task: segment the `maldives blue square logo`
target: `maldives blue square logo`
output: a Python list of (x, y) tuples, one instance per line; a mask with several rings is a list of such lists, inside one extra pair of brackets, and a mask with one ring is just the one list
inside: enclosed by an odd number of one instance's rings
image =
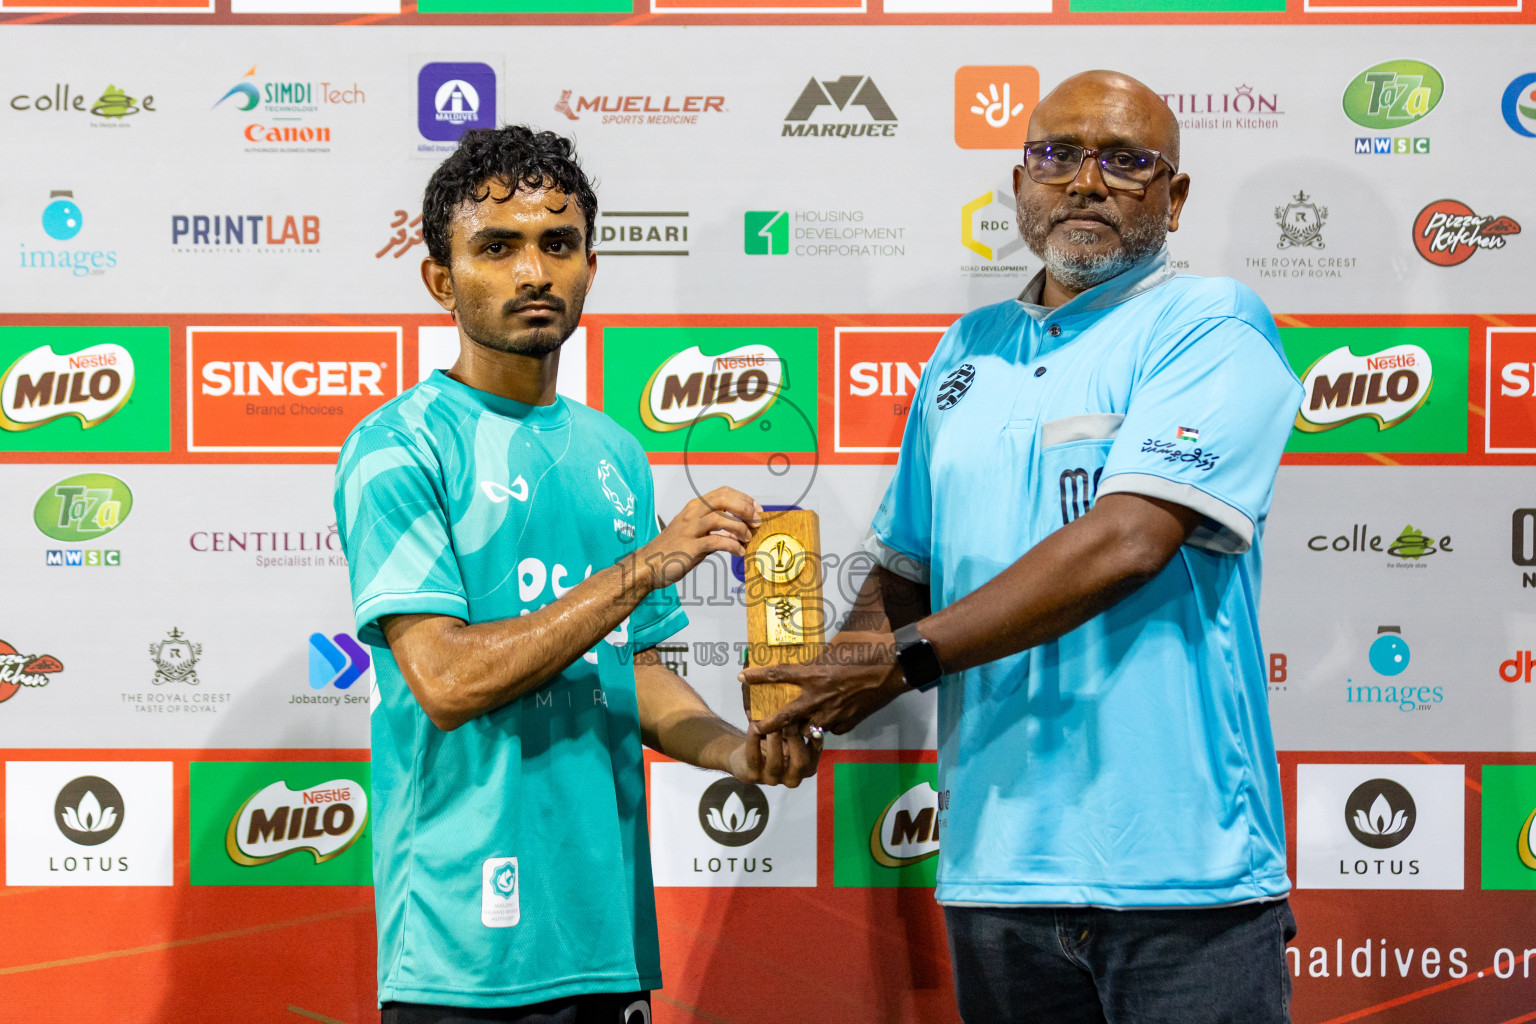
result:
[(443, 63), (426, 64), (418, 74), (418, 126), (421, 135), (430, 141), (455, 142), (469, 129), (496, 127), (496, 79), (494, 69), (483, 63)]

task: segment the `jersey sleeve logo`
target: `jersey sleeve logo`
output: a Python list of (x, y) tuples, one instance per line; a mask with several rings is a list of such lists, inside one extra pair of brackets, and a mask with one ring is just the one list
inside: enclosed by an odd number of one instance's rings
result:
[(957, 404), (969, 390), (975, 378), (975, 367), (968, 363), (962, 365), (945, 377), (939, 386), (936, 401), (937, 407), (941, 410), (948, 410)]

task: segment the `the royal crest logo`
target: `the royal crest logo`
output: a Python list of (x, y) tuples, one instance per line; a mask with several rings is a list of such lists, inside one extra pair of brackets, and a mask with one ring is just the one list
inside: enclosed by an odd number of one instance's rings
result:
[(1415, 219), (1413, 231), (1414, 244), (1420, 255), (1430, 263), (1444, 267), (1457, 265), (1465, 262), (1481, 249), (1497, 250), (1506, 247), (1509, 236), (1521, 233), (1520, 224), (1508, 216), (1477, 215), (1471, 208), (1456, 200), (1442, 199), (1431, 203), (1422, 209)]
[(49, 676), (63, 670), (62, 662), (50, 654), (24, 654), (0, 639), (0, 703), (13, 697), (22, 686), (41, 687), (49, 683)]
[(923, 781), (906, 790), (884, 808), (871, 829), (869, 847), (871, 855), (879, 865), (894, 868), (916, 863), (938, 855), (939, 849), (939, 795), (929, 782)]
[(231, 819), (225, 837), (226, 852), (233, 861), (246, 867), (264, 864), (300, 851), (308, 851), (319, 865), (346, 851), (362, 835), (368, 812), (368, 798), (361, 785), (343, 777), (294, 791), (283, 781), (272, 782), (246, 800)]
[(0, 377), (0, 428), (13, 431), (29, 430), (66, 416), (75, 415), (86, 430), (111, 417), (127, 403), (134, 386), (134, 363), (126, 348), (111, 343), (95, 345), (66, 355), (56, 354), (50, 345), (36, 348), (19, 357)]
[(941, 410), (947, 410), (955, 406), (969, 390), (975, 379), (975, 367), (967, 362), (953, 371), (942, 380), (937, 390), (936, 405)]
[(149, 654), (156, 667), (153, 679), (154, 686), (169, 683), (185, 683), (197, 686), (200, 682), (195, 667), (202, 653), (202, 645), (189, 642), (178, 628), (172, 628), (165, 639), (149, 645)]
[(1289, 248), (1326, 248), (1321, 232), (1328, 215), (1328, 208), (1319, 206), (1302, 190), (1286, 205), (1275, 208), (1275, 217), (1282, 234), (1276, 247), (1283, 250)]
[(766, 344), (748, 344), (714, 356), (705, 356), (697, 344), (668, 358), (653, 373), (641, 393), (640, 412), (644, 425), (657, 432), (682, 430), (705, 418), (718, 417), (725, 419), (733, 430), (757, 419), (775, 403), (783, 384), (783, 364), (777, 352)]
[(1373, 418), (1381, 431), (1399, 424), (1421, 408), (1430, 394), (1434, 373), (1428, 352), (1415, 344), (1396, 345), (1369, 355), (1357, 355), (1346, 346), (1334, 349), (1313, 363), (1303, 374), (1304, 400), (1295, 422), (1296, 429), (1312, 433), (1330, 430), (1359, 419)]

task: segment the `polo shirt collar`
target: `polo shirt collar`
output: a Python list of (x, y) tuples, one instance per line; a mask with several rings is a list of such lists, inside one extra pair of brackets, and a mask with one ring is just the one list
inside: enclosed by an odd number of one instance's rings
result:
[(1156, 253), (1118, 275), (1078, 295), (1068, 302), (1058, 307), (1050, 307), (1039, 304), (1045, 284), (1045, 272), (1042, 268), (1018, 296), (1017, 302), (1036, 322), (1043, 323), (1048, 319), (1075, 315), (1116, 305), (1165, 283), (1177, 275), (1170, 264), (1168, 251), (1165, 245)]

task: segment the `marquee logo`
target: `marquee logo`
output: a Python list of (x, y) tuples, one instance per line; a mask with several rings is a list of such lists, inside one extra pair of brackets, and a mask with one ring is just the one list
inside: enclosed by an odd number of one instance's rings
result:
[(1442, 199), (1431, 203), (1422, 209), (1415, 219), (1413, 230), (1415, 248), (1426, 261), (1441, 267), (1455, 266), (1465, 262), (1481, 249), (1503, 249), (1509, 237), (1521, 233), (1521, 226), (1509, 216), (1477, 215), (1471, 208), (1456, 200)]
[(0, 428), (12, 431), (30, 430), (66, 416), (75, 416), (83, 429), (90, 429), (115, 414), (127, 403), (134, 387), (134, 365), (132, 356), (125, 347), (108, 342), (60, 356), (50, 345), (33, 349), (12, 363), (0, 378)]
[(1368, 355), (1358, 356), (1346, 346), (1332, 350), (1312, 364), (1302, 376), (1304, 399), (1295, 421), (1296, 429), (1308, 432), (1327, 431), (1358, 419), (1374, 419), (1379, 430), (1389, 429), (1416, 413), (1428, 398), (1433, 380), (1433, 368), (1428, 351), (1414, 344), (1399, 344)]
[(782, 361), (774, 349), (766, 345), (748, 345), (714, 356), (706, 356), (697, 345), (669, 357), (653, 373), (642, 391), (640, 413), (645, 425), (655, 431), (682, 430), (707, 417), (725, 418), (732, 430), (751, 422), (769, 410), (777, 399), (784, 380)]
[(52, 674), (62, 671), (64, 667), (59, 659), (49, 654), (24, 654), (0, 639), (0, 703), (10, 699), (24, 686), (35, 688), (47, 685)]
[[(859, 75), (846, 75), (834, 80), (810, 79), (785, 117), (781, 135), (801, 137), (895, 137), (898, 118), (870, 77)], [(818, 123), (806, 123), (816, 120), (822, 107), (833, 107), (831, 119)], [(852, 116), (852, 107), (862, 107), (865, 117)], [(851, 115), (849, 120), (836, 120), (837, 112)]]
[(305, 850), (319, 865), (346, 851), (362, 834), (368, 811), (368, 795), (353, 781), (342, 777), (296, 791), (280, 780), (264, 787), (244, 802), (231, 820), (225, 839), (226, 852), (235, 863), (248, 866), (261, 865)]
[(1394, 129), (1416, 122), (1431, 113), (1444, 94), (1444, 81), (1437, 69), (1426, 63), (1414, 60), (1392, 60), (1375, 65), (1362, 71), (1346, 86), (1342, 98), (1344, 112), (1354, 122), (1364, 127), (1376, 129)]
[(834, 447), (837, 452), (898, 453), (910, 408), (915, 399), (920, 378), (944, 331), (939, 327), (926, 328), (837, 328), (834, 337), (834, 364), (836, 375), (834, 426)]
[(911, 787), (887, 805), (875, 822), (870, 834), (870, 854), (878, 864), (892, 869), (917, 863), (937, 855), (939, 851), (939, 832), (938, 819), (939, 795), (930, 783), (923, 781)]

